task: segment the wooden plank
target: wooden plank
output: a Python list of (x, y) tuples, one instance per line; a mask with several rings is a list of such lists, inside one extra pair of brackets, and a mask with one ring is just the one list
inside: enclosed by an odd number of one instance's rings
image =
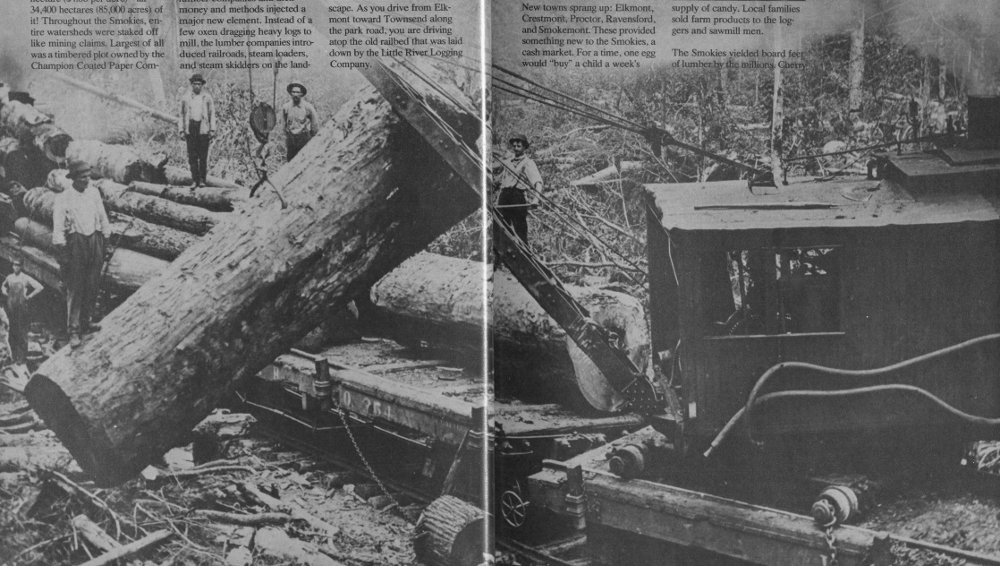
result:
[[(824, 533), (810, 517), (642, 480), (623, 480), (605, 475), (585, 474), (584, 491), (587, 498), (587, 524), (612, 528), (687, 547), (693, 547), (755, 563), (777, 565), (822, 566), (828, 549)], [(849, 526), (840, 526), (834, 532), (838, 563), (845, 566), (862, 565), (874, 544), (889, 535)]]

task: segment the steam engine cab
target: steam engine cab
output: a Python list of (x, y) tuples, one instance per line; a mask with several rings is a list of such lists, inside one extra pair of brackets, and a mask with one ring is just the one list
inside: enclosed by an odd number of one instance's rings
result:
[[(785, 186), (748, 188), (746, 181), (647, 185), (652, 343), (671, 385), (678, 391), (689, 439), (715, 436), (745, 404), (757, 379), (775, 365), (794, 360), (850, 372), (826, 372), (795, 366), (777, 372), (760, 393), (793, 390), (798, 393), (775, 395), (755, 411), (754, 426), (761, 434), (849, 432), (954, 424), (967, 431), (971, 424), (944, 405), (975, 416), (1000, 416), (1000, 383), (997, 379), (1000, 348), (988, 335), (997, 333), (1000, 320), (1000, 228), (997, 191), (1000, 174), (1000, 150), (955, 148), (938, 152), (885, 157), (874, 179), (794, 182)], [(950, 352), (930, 353), (983, 336), (987, 337)], [(857, 393), (825, 394), (849, 388)]]

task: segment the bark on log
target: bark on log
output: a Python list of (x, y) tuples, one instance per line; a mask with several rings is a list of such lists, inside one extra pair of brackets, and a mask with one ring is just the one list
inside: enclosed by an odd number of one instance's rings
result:
[(53, 162), (58, 162), (65, 158), (67, 147), (72, 140), (71, 136), (54, 124), (52, 118), (44, 114), (31, 105), (15, 101), (5, 101), (0, 109), (0, 131), (3, 135), (16, 138), (23, 147), (32, 147)]
[[(166, 178), (163, 182), (170, 185), (189, 186), (192, 184), (193, 180), (189, 170), (174, 166), (167, 165), (164, 169), (164, 173)], [(246, 187), (227, 179), (211, 175), (207, 175), (206, 181), (209, 186), (213, 187), (237, 189), (248, 189)]]
[[(517, 281), (505, 270), (494, 271), (490, 306), (495, 386), (505, 393), (532, 400), (563, 401), (570, 394), (581, 393), (598, 410), (610, 405), (617, 396), (602, 376), (555, 322)], [(400, 343), (408, 344), (423, 341), (448, 349), (459, 349), (468, 355), (471, 363), (480, 358), (480, 330), (483, 319), (481, 301), (482, 265), (474, 262), (422, 252), (409, 260), (377, 283), (370, 291), (378, 328)], [(649, 365), (650, 339), (641, 302), (625, 294), (593, 288), (566, 285), (567, 289), (590, 313), (594, 320), (617, 336), (635, 365), (644, 371)]]
[(437, 499), (427, 506), (417, 523), (414, 544), (415, 553), (420, 562), (436, 566), (466, 566), (472, 564), (478, 564), (482, 561), (483, 553), (492, 551), (483, 547), (487, 525), (485, 514), (482, 510), (454, 496), (446, 495)]
[[(327, 315), (344, 307), (389, 271), (477, 208), (480, 198), (457, 177), (429, 144), (391, 110), (372, 88), (366, 87), (345, 105), (332, 122), (339, 126), (324, 128), (292, 163), (287, 164), (271, 179), (289, 205), (281, 209), (276, 195), (268, 191), (255, 206), (231, 217), (175, 260), (163, 275), (143, 287), (103, 320), (103, 330), (87, 338), (79, 349), (63, 349), (40, 367), (24, 390), (30, 403), (100, 485), (127, 480), (180, 440), (218, 403), (233, 382), (256, 374), (318, 324)], [(478, 124), (476, 105), (446, 79), (436, 85), (467, 104), (460, 108), (427, 86), (414, 83), (420, 95), (446, 119), (458, 116), (467, 124)], [(480, 132), (459, 127), (466, 144), (473, 145)]]
[[(109, 244), (116, 250), (126, 249), (155, 258), (169, 261), (179, 256), (181, 252), (198, 240), (195, 236), (135, 219), (122, 219), (116, 215), (111, 221), (112, 235)], [(14, 224), (14, 231), (22, 240), (49, 253), (56, 251), (51, 243), (52, 232), (48, 225), (20, 217)], [(162, 265), (153, 263), (160, 269)]]
[(249, 190), (245, 188), (236, 189), (217, 187), (203, 187), (193, 190), (186, 186), (166, 185), (137, 181), (130, 184), (130, 190), (136, 193), (158, 197), (182, 204), (195, 206), (218, 212), (233, 212), (235, 203), (242, 203), (247, 201), (249, 197)]
[(101, 179), (93, 182), (100, 191), (107, 206), (110, 210), (134, 216), (147, 221), (201, 236), (208, 233), (226, 214), (208, 211), (198, 207), (176, 203), (160, 198), (128, 191), (128, 187), (107, 179)]
[[(211, 212), (195, 206), (180, 204), (159, 198), (130, 192), (127, 187), (106, 179), (101, 179), (93, 182), (103, 197), (105, 207), (111, 211), (110, 216), (117, 212), (127, 217), (127, 222), (132, 223), (132, 219), (136, 217), (139, 231), (158, 232), (164, 241), (165, 250), (173, 249), (179, 252), (184, 250), (196, 240), (195, 235), (201, 235), (208, 231), (224, 217), (223, 213)], [(55, 205), (56, 192), (47, 187), (36, 187), (25, 194), (21, 201), (29, 218), (41, 222), (52, 222), (52, 212)], [(56, 170), (49, 178), (57, 185), (64, 183)], [(141, 226), (138, 221), (144, 222)]]
[(167, 179), (164, 170), (167, 160), (166, 156), (161, 154), (152, 157), (148, 160), (138, 154), (133, 148), (123, 145), (113, 145), (94, 140), (75, 140), (66, 147), (66, 158), (71, 161), (81, 161), (89, 165), (94, 176), (109, 179), (118, 183), (127, 184), (133, 181), (144, 181), (156, 183), (165, 183)]

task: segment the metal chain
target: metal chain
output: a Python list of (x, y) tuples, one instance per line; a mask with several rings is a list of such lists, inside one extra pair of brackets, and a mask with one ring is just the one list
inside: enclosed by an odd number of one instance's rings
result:
[(835, 546), (836, 539), (834, 535), (835, 525), (830, 525), (824, 529), (825, 540), (827, 547), (827, 552), (825, 556), (823, 556), (823, 566), (837, 566), (838, 562), (837, 554), (837, 549)]
[(367, 471), (371, 477), (376, 483), (384, 495), (385, 495), (398, 507), (403, 507), (400, 503), (390, 492), (378, 476), (372, 466), (363, 453), (352, 431), (352, 429), (347, 419), (345, 410), (341, 409), (338, 412), (343, 423), (348, 436), (356, 453)]

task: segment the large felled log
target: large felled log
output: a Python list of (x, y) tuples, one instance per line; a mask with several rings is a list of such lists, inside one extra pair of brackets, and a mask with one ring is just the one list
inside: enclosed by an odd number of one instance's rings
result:
[[(271, 178), (288, 205), (283, 208), (273, 192), (266, 193), (254, 207), (233, 215), (174, 261), (163, 275), (146, 284), (103, 320), (103, 330), (85, 339), (81, 347), (59, 351), (38, 369), (24, 391), (30, 403), (94, 479), (105, 486), (131, 477), (184, 437), (218, 402), (235, 381), (256, 374), (333, 312), (340, 310), (389, 271), (477, 208), (480, 198), (462, 183), (428, 143), (400, 118), (372, 88), (366, 87), (344, 105), (333, 121), (338, 127), (324, 128), (296, 158)], [(448, 101), (427, 85), (418, 92), (448, 122), (478, 123), (475, 104), (445, 79), (436, 86), (450, 93)], [(470, 148), (480, 132), (459, 128)], [(460, 108), (449, 99), (466, 100)]]
[(0, 108), (0, 124), (3, 134), (17, 139), (22, 147), (33, 147), (50, 161), (57, 162), (65, 158), (68, 146), (73, 138), (53, 123), (53, 119), (39, 111), (33, 106), (22, 102), (5, 100)]
[[(172, 185), (183, 186), (191, 186), (193, 179), (189, 170), (174, 166), (167, 165), (164, 169), (165, 179), (164, 183)], [(212, 187), (229, 188), (235, 189), (246, 188), (239, 184), (213, 175), (208, 175), (206, 179), (207, 184)]]
[[(144, 220), (160, 226), (173, 228), (191, 234), (204, 234), (225, 216), (196, 206), (184, 205), (156, 197), (132, 192), (126, 186), (105, 179), (91, 181), (101, 194), (106, 208), (111, 213), (118, 212), (124, 217)], [(30, 219), (40, 221), (51, 221), (58, 191), (71, 189), (71, 185), (67, 185), (64, 177), (58, 174), (60, 170), (54, 170), (49, 177), (49, 186), (32, 188), (22, 196), (22, 203)]]
[[(598, 410), (613, 406), (617, 395), (560, 327), (506, 270), (493, 272), (492, 290), (490, 303), (495, 385), (506, 392), (521, 397), (566, 400), (568, 393), (579, 393)], [(376, 309), (379, 328), (401, 343), (428, 342), (440, 348), (461, 348), (470, 353), (472, 361), (478, 356), (482, 321), (482, 264), (428, 253), (422, 253), (409, 260), (377, 283), (370, 293)], [(616, 336), (638, 368), (649, 366), (650, 340), (641, 301), (622, 293), (594, 288), (566, 285), (568, 290), (597, 323)]]
[[(116, 249), (127, 249), (168, 261), (174, 259), (197, 240), (196, 236), (166, 227), (153, 224), (134, 218), (125, 218), (111, 212), (111, 237), (108, 245)], [(52, 233), (49, 222), (45, 224), (23, 217), (16, 220), (14, 226), (15, 231), (24, 241), (50, 252), (54, 251), (51, 241)]]
[(236, 189), (219, 187), (201, 187), (194, 190), (187, 186), (175, 186), (136, 181), (130, 184), (130, 190), (140, 194), (160, 197), (177, 203), (195, 206), (218, 212), (230, 212), (234, 210), (234, 204), (247, 201), (249, 197), (249, 189), (243, 188)]
[(154, 156), (148, 160), (128, 146), (107, 144), (94, 140), (75, 140), (68, 144), (66, 151), (66, 158), (71, 161), (81, 161), (89, 165), (94, 175), (120, 183), (127, 184), (133, 181), (144, 181), (158, 183), (167, 182), (164, 170), (167, 160), (165, 155)]
[(109, 209), (155, 223), (198, 235), (204, 235), (225, 216), (221, 213), (211, 212), (199, 207), (181, 204), (160, 198), (129, 191), (127, 186), (105, 179), (101, 179), (93, 182), (101, 193), (105, 203)]
[[(110, 212), (109, 217), (112, 224), (112, 233), (115, 238), (112, 244), (148, 254), (155, 257), (170, 260), (174, 259), (184, 250), (196, 241), (198, 237), (193, 234), (163, 225), (151, 223), (132, 215)], [(50, 225), (52, 221), (54, 204), (57, 194), (43, 187), (37, 187), (26, 192), (20, 200), (29, 220)], [(49, 240), (36, 240), (44, 249), (49, 249)], [(115, 186), (114, 191), (121, 191)]]

